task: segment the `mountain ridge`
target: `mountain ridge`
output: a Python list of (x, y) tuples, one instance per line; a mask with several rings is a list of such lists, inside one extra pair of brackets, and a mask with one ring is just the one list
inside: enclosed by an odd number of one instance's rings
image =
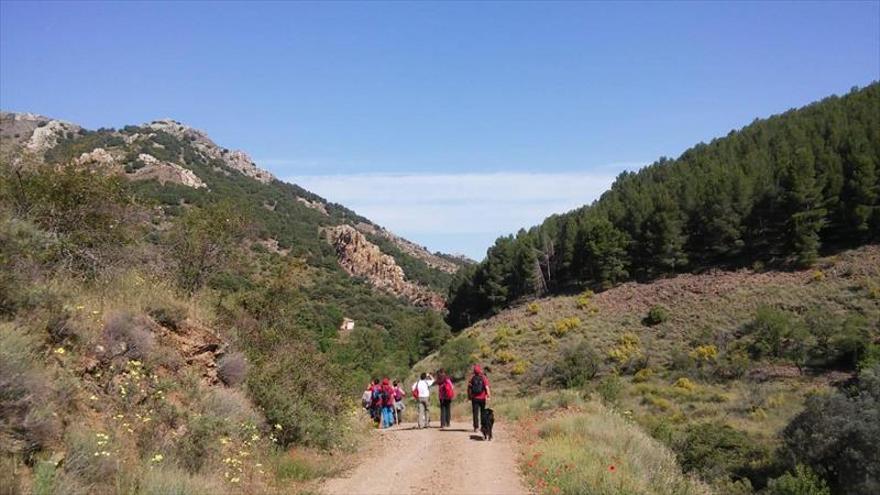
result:
[[(237, 173), (265, 185), (280, 181), (270, 172), (257, 166), (246, 152), (220, 147), (204, 132), (171, 119), (156, 120), (137, 126), (126, 126), (120, 130), (103, 129), (88, 131), (79, 125), (31, 113), (0, 112), (0, 132), (4, 142), (0, 151), (8, 157), (16, 146), (37, 158), (44, 154), (49, 161), (58, 163), (67, 160), (81, 166), (96, 165), (135, 181), (155, 181), (164, 186), (169, 183), (210, 192), (210, 188), (186, 161), (193, 158), (168, 155), (166, 146), (173, 146), (161, 135), (166, 134), (177, 141), (187, 143), (201, 160), (212, 163), (212, 171), (226, 174)], [(400, 280), (383, 280), (375, 275), (365, 278), (375, 287), (416, 304), (441, 310), (449, 277), (467, 262), (451, 262), (452, 256), (441, 257), (355, 214), (346, 219), (344, 212), (341, 224), (349, 223), (366, 234), (383, 238), (399, 249), (384, 248), (392, 252), (391, 262), (405, 265), (404, 276), (409, 283), (424, 287), (420, 289), (405, 289)], [(329, 218), (328, 201), (308, 191), (306, 195), (293, 193), (295, 201)], [(79, 149), (75, 146), (80, 138), (86, 139), (97, 134), (101, 136)], [(369, 267), (353, 267), (348, 260), (349, 274), (370, 272)], [(56, 151), (69, 145), (76, 149), (63, 153)], [(423, 279), (412, 279), (414, 271)], [(139, 147), (136, 153), (132, 152), (133, 147)], [(437, 270), (443, 275), (433, 275)]]

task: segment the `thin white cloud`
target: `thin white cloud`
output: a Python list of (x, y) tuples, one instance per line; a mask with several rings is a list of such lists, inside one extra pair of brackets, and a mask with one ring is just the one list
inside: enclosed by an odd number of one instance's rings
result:
[(286, 179), (335, 202), (342, 204), (396, 233), (435, 250), (464, 253), (479, 260), (495, 238), (539, 223), (550, 214), (564, 212), (591, 202), (607, 190), (620, 170), (638, 168), (627, 163), (614, 170), (602, 169), (598, 172), (574, 173), (528, 173), (514, 172), (447, 174), (410, 174), (404, 173), (333, 175), (298, 175)]

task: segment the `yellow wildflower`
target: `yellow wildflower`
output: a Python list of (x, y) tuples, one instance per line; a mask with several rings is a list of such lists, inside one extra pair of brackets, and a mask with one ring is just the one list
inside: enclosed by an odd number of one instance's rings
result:
[(63, 355), (66, 351), (63, 347), (59, 347), (54, 350), (55, 355), (56, 354)]

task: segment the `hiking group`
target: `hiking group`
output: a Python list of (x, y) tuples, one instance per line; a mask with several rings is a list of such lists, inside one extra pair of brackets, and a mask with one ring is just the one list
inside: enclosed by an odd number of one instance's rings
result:
[[(406, 406), (404, 402), (405, 394), (397, 380), (391, 382), (388, 377), (382, 380), (376, 379), (369, 383), (362, 397), (362, 404), (378, 428), (387, 428), (401, 424), (401, 417)], [(419, 379), (411, 387), (411, 397), (417, 402), (417, 428), (428, 428), (430, 423), (430, 388), (436, 385), (440, 408), (440, 429), (449, 428), (451, 423), (451, 406), (456, 394), (452, 379), (444, 370), (439, 370), (436, 379), (431, 373), (422, 373)], [(490, 395), (489, 381), (480, 365), (474, 365), (472, 374), (467, 383), (467, 394), (472, 406), (473, 426), (474, 432), (482, 430), (485, 438), (491, 439), (491, 423), (495, 418), (487, 418), (487, 412), (491, 417), (491, 410), (485, 407)]]

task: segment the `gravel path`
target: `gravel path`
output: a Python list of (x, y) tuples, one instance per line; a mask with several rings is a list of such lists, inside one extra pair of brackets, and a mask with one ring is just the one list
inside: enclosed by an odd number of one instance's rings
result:
[(344, 477), (327, 480), (322, 486), (322, 492), (328, 495), (409, 494), (466, 495), (524, 495), (529, 493), (517, 471), (514, 441), (501, 424), (495, 424), (495, 439), (490, 442), (482, 440), (482, 436), (473, 433), (468, 423), (453, 423), (450, 429), (442, 430), (436, 427), (420, 430), (408, 423), (388, 430), (376, 431), (378, 438), (372, 451), (367, 453), (363, 462)]

